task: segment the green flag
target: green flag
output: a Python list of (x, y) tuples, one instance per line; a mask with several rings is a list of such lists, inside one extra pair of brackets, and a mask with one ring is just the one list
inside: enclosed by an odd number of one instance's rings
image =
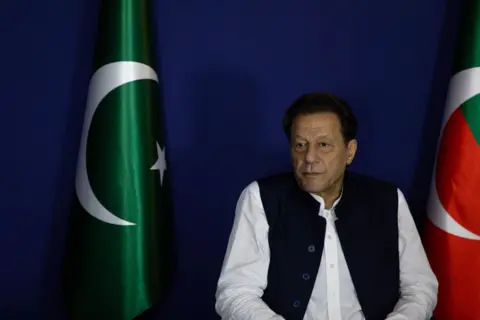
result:
[(169, 219), (171, 212), (168, 174), (165, 155), (165, 146), (159, 80), (154, 68), (154, 52), (149, 0), (108, 0), (102, 2), (92, 75), (89, 88), (75, 181), (75, 199), (72, 209), (67, 241), (65, 271), (65, 292), (69, 319), (131, 319), (145, 311), (165, 295), (172, 275), (171, 224)]

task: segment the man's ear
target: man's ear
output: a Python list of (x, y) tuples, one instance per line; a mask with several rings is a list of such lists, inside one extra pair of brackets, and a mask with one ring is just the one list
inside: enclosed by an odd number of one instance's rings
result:
[(347, 151), (348, 155), (347, 160), (347, 165), (350, 165), (353, 161), (354, 158), (356, 154), (357, 148), (357, 140), (355, 139), (353, 139), (349, 141), (347, 145)]

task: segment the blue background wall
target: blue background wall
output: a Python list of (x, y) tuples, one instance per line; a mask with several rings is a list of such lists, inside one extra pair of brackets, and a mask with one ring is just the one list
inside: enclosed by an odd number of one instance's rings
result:
[[(294, 98), (307, 91), (329, 90), (348, 99), (360, 119), (359, 152), (353, 167), (362, 172), (393, 181), (406, 193), (420, 228), (425, 199), (451, 64), (459, 1), (440, 0), (366, 1), (344, 0), (267, 0), (261, 1), (189, 0), (157, 0), (155, 13), (157, 22), (168, 136), (167, 153), (173, 181), (179, 262), (178, 278), (166, 308), (156, 308), (154, 315), (175, 319), (206, 319), (214, 317), (214, 291), (233, 217), (235, 203), (242, 187), (259, 176), (288, 168), (288, 148), (280, 126), (283, 111)], [(16, 0), (3, 3), (0, 14), (2, 77), (0, 85), (0, 215), (0, 315), (15, 314), (17, 319), (34, 319), (47, 314), (52, 318), (61, 315), (61, 295), (57, 291), (68, 204), (73, 191), (74, 174), (97, 21), (99, 0)]]

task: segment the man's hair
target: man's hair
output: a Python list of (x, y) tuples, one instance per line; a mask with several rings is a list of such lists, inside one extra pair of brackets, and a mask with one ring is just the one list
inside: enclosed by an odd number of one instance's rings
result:
[(286, 111), (283, 118), (283, 128), (285, 133), (290, 142), (291, 134), (291, 129), (294, 119), (299, 115), (305, 115), (326, 112), (331, 112), (337, 115), (341, 126), (341, 132), (346, 144), (351, 140), (356, 138), (357, 132), (357, 120), (349, 104), (343, 99), (329, 93), (309, 93), (301, 96), (291, 104), (289, 108)]

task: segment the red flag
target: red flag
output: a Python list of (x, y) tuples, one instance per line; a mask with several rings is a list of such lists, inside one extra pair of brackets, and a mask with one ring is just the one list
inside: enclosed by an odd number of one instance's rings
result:
[(432, 267), (439, 281), (439, 293), (437, 306), (434, 315), (436, 320), (480, 320), (480, 94), (480, 1), (469, 1), (465, 8), (455, 65), (455, 70), (450, 83), (433, 176), (427, 213), (428, 217), (425, 233), (425, 246)]

